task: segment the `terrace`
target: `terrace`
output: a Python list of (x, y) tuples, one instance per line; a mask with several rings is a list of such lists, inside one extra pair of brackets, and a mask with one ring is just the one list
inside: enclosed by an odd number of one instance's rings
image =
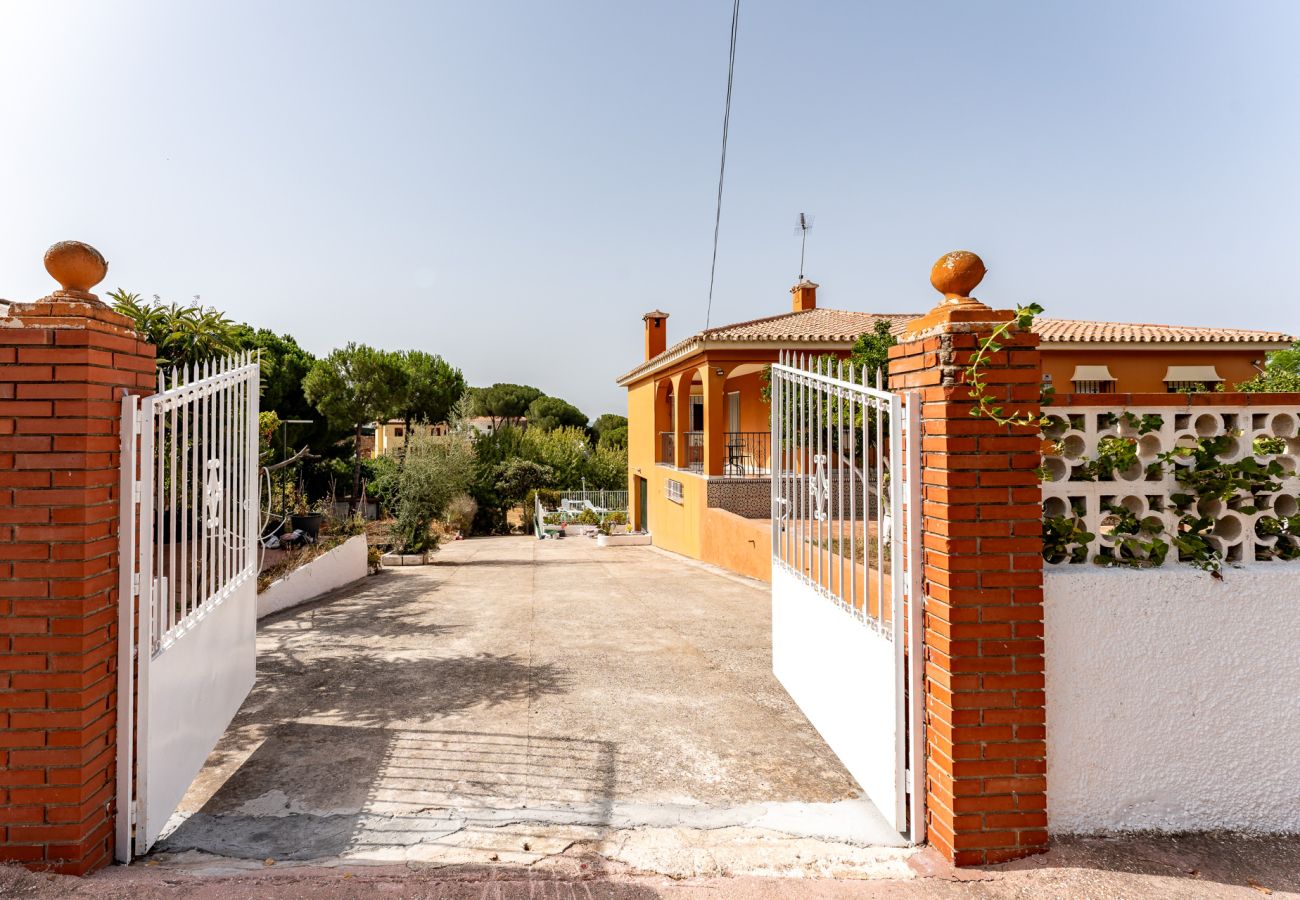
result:
[(713, 478), (765, 478), (770, 475), (770, 435), (767, 416), (767, 402), (762, 395), (762, 365), (751, 362), (711, 363), (657, 380), (655, 403), (656, 437), (656, 465)]

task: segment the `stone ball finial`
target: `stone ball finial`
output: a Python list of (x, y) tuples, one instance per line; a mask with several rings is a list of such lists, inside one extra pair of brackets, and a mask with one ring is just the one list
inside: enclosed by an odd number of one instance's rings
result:
[(930, 278), (932, 286), (950, 302), (956, 302), (970, 297), (972, 292), (986, 274), (986, 269), (980, 257), (973, 252), (962, 250), (956, 250), (948, 253), (938, 259), (932, 267)]
[(78, 241), (61, 241), (51, 246), (45, 253), (44, 262), (47, 271), (62, 287), (62, 292), (68, 295), (92, 298), (91, 289), (105, 278), (109, 264), (100, 252), (88, 244)]

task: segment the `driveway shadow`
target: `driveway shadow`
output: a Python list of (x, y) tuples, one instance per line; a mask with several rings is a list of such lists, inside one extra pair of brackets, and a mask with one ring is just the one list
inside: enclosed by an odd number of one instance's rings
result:
[(498, 655), (483, 653), (471, 656), (408, 659), (339, 644), (339, 656), (300, 658), (288, 650), (259, 659), (258, 687), (252, 700), (263, 719), (269, 714), (280, 721), (293, 718), (329, 718), (342, 725), (381, 727), (400, 721), (432, 721), (440, 717), (478, 706), (492, 707), (569, 691), (571, 682), (565, 670), (553, 663), (532, 663), (514, 654)]

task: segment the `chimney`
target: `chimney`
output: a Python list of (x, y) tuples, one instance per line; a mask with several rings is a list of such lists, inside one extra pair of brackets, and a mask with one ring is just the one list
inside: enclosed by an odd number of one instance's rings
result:
[(654, 310), (643, 315), (645, 326), (645, 357), (647, 361), (662, 353), (666, 348), (666, 320), (669, 314), (660, 310)]
[(808, 280), (804, 279), (790, 289), (793, 299), (792, 310), (796, 312), (811, 310), (816, 308), (816, 291), (819, 285)]

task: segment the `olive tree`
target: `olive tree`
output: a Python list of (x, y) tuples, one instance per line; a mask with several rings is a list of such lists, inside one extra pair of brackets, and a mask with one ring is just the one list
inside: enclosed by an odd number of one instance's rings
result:
[(398, 512), (394, 533), (403, 552), (418, 553), (431, 548), (432, 542), (429, 531), (431, 523), (445, 513), (453, 500), (465, 494), (473, 481), (474, 451), (471, 439), (464, 435), (454, 434), (442, 437), (418, 436), (410, 444), (398, 481)]

